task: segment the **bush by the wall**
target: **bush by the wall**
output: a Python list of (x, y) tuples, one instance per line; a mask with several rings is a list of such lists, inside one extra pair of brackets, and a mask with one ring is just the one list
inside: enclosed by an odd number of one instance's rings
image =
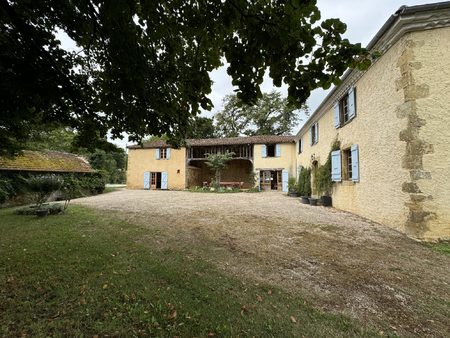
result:
[(311, 186), (311, 169), (309, 168), (301, 167), (301, 168), (298, 181), (298, 186), (297, 190), (301, 197), (302, 196), (311, 196), (312, 191)]
[[(32, 201), (33, 193), (30, 183), (36, 180), (36, 177), (42, 176), (42, 174), (36, 173), (18, 173), (2, 172), (0, 175), (0, 204), (8, 203), (14, 205), (26, 204)], [(60, 190), (63, 195), (69, 194), (69, 199), (96, 194), (100, 194), (104, 191), (106, 182), (103, 172), (96, 172), (94, 173), (87, 173), (53, 174), (51, 175), (62, 181), (61, 182)]]

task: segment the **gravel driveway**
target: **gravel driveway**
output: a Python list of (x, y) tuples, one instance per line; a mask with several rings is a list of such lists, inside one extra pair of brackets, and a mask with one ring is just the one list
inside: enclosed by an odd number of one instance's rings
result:
[(228, 273), (241, 277), (243, 281), (269, 283), (293, 292), (302, 294), (309, 302), (328, 311), (341, 312), (366, 322), (389, 327), (392, 331), (410, 336), (450, 336), (449, 322), (450, 304), (450, 257), (437, 253), (397, 232), (384, 226), (363, 219), (357, 216), (330, 208), (316, 207), (301, 204), (297, 198), (290, 198), (280, 193), (230, 193), (224, 194), (165, 191), (122, 190), (93, 197), (77, 199), (74, 203), (109, 211), (109, 213), (148, 228), (148, 235), (139, 239), (158, 249), (176, 248), (194, 259), (207, 259)]

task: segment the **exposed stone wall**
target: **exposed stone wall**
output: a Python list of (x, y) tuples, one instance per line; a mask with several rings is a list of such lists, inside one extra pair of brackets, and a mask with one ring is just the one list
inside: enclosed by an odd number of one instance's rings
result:
[(168, 172), (168, 189), (185, 189), (186, 170), (185, 157), (186, 153), (185, 148), (177, 149), (171, 149), (171, 154), (170, 159), (162, 159), (158, 160), (155, 158), (156, 154), (156, 149), (144, 148), (146, 149), (129, 149), (128, 155), (127, 178), (127, 188), (132, 189), (144, 189), (144, 172), (148, 171), (153, 172)]
[(398, 62), (399, 76), (397, 83), (398, 90), (403, 93), (404, 101), (398, 108), (397, 113), (398, 118), (407, 121), (407, 127), (400, 132), (400, 139), (406, 143), (406, 151), (402, 160), (403, 167), (409, 171), (410, 177), (403, 185), (403, 192), (410, 197), (406, 204), (409, 210), (408, 218), (406, 224), (406, 232), (412, 236), (429, 240), (442, 239), (450, 239), (450, 200), (448, 196), (450, 192), (450, 43), (450, 28), (442, 28), (409, 34), (404, 51)]

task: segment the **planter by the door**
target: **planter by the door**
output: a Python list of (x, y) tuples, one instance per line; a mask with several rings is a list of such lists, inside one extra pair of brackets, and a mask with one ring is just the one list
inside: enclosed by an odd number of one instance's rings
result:
[(310, 205), (313, 206), (317, 206), (318, 199), (314, 198), (309, 198)]
[(309, 198), (308, 196), (301, 196), (301, 203), (305, 204), (309, 204), (310, 203)]
[(321, 199), (322, 205), (325, 207), (331, 207), (332, 205), (332, 200), (331, 196), (322, 196)]
[(289, 192), (288, 196), (289, 195), (291, 197), (298, 197), (298, 193), (296, 192)]

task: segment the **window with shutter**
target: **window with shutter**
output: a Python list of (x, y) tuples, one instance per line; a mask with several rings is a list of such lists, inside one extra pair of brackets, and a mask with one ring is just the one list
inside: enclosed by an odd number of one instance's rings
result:
[(310, 129), (310, 144), (313, 145), (317, 143), (318, 141), (319, 133), (318, 128), (318, 124), (317, 122), (313, 124)]
[(351, 121), (356, 115), (356, 88), (352, 87), (346, 95), (342, 98), (341, 98), (339, 102), (335, 107), (334, 115), (335, 125), (336, 128), (344, 125)]
[(359, 181), (359, 157), (358, 146), (356, 145), (352, 145), (350, 152), (351, 152), (351, 176), (350, 176), (352, 181), (357, 182)]
[(332, 178), (332, 181), (336, 182), (340, 182), (342, 179), (341, 160), (341, 151), (339, 150), (335, 150), (337, 151), (332, 151), (331, 156), (331, 164), (332, 170), (331, 174)]
[(335, 128), (339, 128), (340, 126), (340, 106), (339, 102), (335, 104), (333, 108), (334, 114), (334, 124)]
[(155, 150), (155, 157), (158, 161), (160, 158), (160, 149), (158, 148), (156, 149)]
[(281, 155), (281, 146), (280, 144), (276, 144), (275, 147), (275, 157), (280, 157)]
[(267, 144), (262, 146), (264, 156), (261, 157), (276, 157), (280, 156), (281, 152), (280, 148), (279, 150), (279, 145), (273, 144)]
[(262, 158), (266, 158), (267, 156), (267, 147), (266, 145), (262, 145), (261, 148), (261, 156)]
[(349, 92), (348, 95), (348, 119), (349, 121), (355, 117), (356, 115), (356, 88), (352, 87)]

